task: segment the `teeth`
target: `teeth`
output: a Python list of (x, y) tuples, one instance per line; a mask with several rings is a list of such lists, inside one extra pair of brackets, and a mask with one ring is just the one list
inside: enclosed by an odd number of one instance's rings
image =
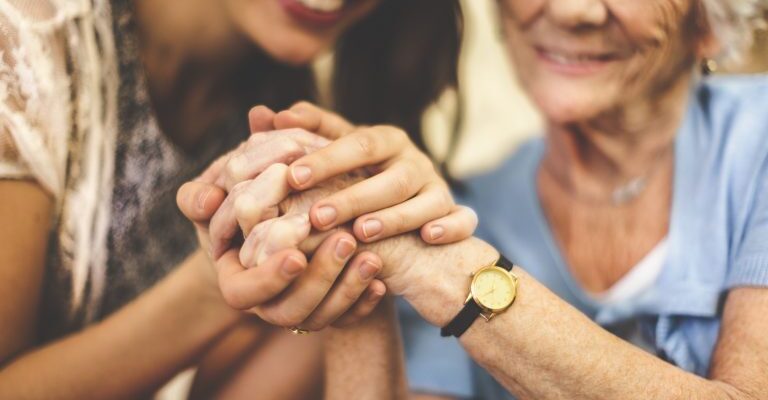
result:
[(574, 64), (587, 62), (599, 60), (599, 57), (595, 57), (586, 55), (573, 56), (559, 53), (546, 52), (546, 56), (552, 60), (558, 63), (565, 64)]
[(338, 10), (342, 8), (344, 4), (344, 0), (299, 0), (300, 3), (310, 9), (321, 12), (333, 12)]

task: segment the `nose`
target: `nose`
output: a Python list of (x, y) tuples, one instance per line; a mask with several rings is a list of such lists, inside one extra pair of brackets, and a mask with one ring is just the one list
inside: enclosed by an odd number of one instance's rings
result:
[[(550, 16), (557, 24), (569, 29), (601, 26), (606, 23), (608, 16), (608, 10), (603, 0), (547, 0), (547, 11)], [(641, 2), (647, 0), (637, 0)]]

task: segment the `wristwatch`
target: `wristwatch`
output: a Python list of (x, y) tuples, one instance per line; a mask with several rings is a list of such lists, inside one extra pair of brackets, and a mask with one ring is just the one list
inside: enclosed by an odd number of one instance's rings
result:
[(518, 287), (518, 277), (510, 272), (514, 265), (501, 254), (499, 259), (495, 263), (482, 267), (471, 274), (472, 279), (469, 292), (463, 308), (453, 320), (441, 329), (441, 337), (452, 336), (460, 337), (472, 324), (478, 316), (482, 316), (487, 322), (510, 307), (515, 299)]

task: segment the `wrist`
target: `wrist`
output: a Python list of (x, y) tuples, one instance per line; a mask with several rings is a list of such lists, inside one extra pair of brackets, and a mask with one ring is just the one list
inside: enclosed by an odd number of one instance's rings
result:
[(493, 247), (479, 239), (471, 238), (454, 244), (437, 246), (423, 244), (419, 238), (415, 236), (415, 243), (404, 251), (384, 259), (385, 268), (382, 278), (392, 294), (403, 296), (414, 307), (425, 320), (437, 326), (445, 326), (462, 308), (470, 287), (472, 273), (484, 265), (488, 265), (498, 259), (499, 254)]
[(191, 299), (198, 303), (201, 317), (209, 315), (219, 318), (226, 324), (234, 323), (241, 318), (242, 314), (240, 311), (233, 309), (227, 305), (222, 296), (219, 288), (217, 275), (212, 265), (210, 260), (204, 251), (199, 249), (187, 258), (182, 267), (181, 273), (186, 277), (189, 293), (196, 294)]

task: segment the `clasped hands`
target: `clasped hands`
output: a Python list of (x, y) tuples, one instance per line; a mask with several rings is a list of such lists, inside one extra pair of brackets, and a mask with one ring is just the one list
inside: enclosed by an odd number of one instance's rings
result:
[[(218, 159), (197, 179), (182, 186), (176, 198), (180, 209), (195, 225), (201, 247), (207, 251), (214, 267), (211, 277), (229, 306), (255, 314), (268, 323), (285, 327), (296, 326), (317, 331), (329, 325), (346, 326), (368, 315), (388, 290), (399, 295), (413, 274), (428, 271), (416, 271), (408, 261), (409, 255), (426, 245), (453, 243), (472, 236), (478, 220), (472, 210), (454, 204), (448, 188), (429, 159), (414, 146), (403, 131), (389, 126), (356, 127), (339, 116), (307, 103), (298, 103), (290, 109), (277, 113), (263, 106), (253, 108), (249, 114), (251, 137), (234, 150)], [(409, 233), (419, 229), (420, 235)]]

